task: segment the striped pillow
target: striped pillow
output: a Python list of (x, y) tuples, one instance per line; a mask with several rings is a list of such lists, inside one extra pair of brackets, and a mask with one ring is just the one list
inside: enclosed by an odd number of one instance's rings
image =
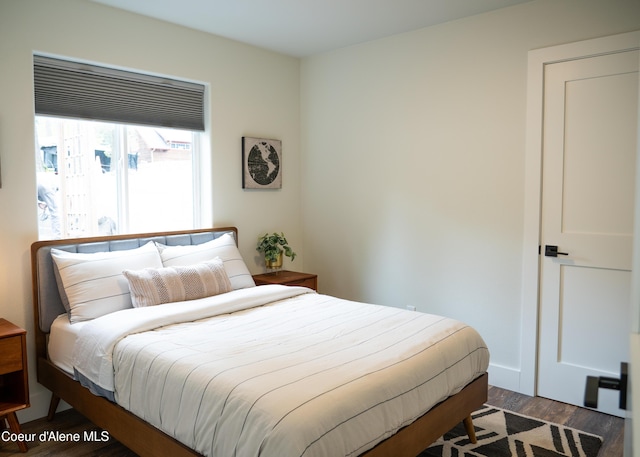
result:
[(137, 269), (163, 267), (157, 248), (150, 242), (139, 248), (127, 250), (90, 253), (73, 253), (57, 249), (51, 249), (51, 255), (58, 271), (61, 282), (69, 301), (69, 317), (71, 323), (93, 319), (109, 313), (133, 307), (127, 280), (121, 272), (126, 269)]
[(189, 266), (182, 266), (157, 268), (150, 268), (135, 271), (129, 270), (122, 271), (128, 281), (133, 307), (139, 307), (152, 306), (165, 303), (198, 299), (228, 292), (232, 290), (230, 282), (221, 259), (217, 258), (211, 261)]
[(235, 240), (230, 234), (226, 233), (225, 234), (213, 240), (197, 245), (169, 246), (163, 245), (158, 243), (157, 246), (162, 260), (163, 266), (185, 266), (192, 265), (211, 260), (217, 257), (222, 260), (233, 290), (250, 287), (254, 287), (255, 283), (236, 245)]

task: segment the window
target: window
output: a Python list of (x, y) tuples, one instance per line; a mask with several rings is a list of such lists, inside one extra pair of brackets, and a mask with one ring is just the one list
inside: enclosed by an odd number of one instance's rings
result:
[(38, 188), (39, 239), (46, 239), (185, 229), (193, 228), (200, 219), (199, 190), (199, 138), (204, 127), (204, 86), (176, 80), (39, 56), (34, 56), (34, 88), (36, 104), (36, 168)]
[(36, 128), (38, 149), (36, 159), (38, 191), (39, 239), (92, 236), (122, 233), (138, 233), (192, 228), (197, 217), (197, 195), (194, 177), (197, 161), (191, 153), (199, 148), (178, 149), (171, 146), (171, 138), (179, 138), (191, 145), (197, 142), (197, 134), (189, 131), (60, 118), (36, 116)]

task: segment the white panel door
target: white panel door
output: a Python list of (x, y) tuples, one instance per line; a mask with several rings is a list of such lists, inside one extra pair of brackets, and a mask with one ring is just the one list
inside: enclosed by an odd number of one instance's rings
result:
[[(638, 51), (629, 51), (545, 65), (544, 82), (543, 159), (540, 295), (540, 323), (537, 391), (539, 395), (575, 405), (583, 405), (586, 376), (619, 377), (620, 362), (629, 360), (628, 347), (634, 204), (635, 169), (638, 113)], [(600, 390), (599, 410), (624, 417), (624, 412), (618, 408), (618, 392)], [(545, 257), (545, 245), (558, 246), (558, 257)]]

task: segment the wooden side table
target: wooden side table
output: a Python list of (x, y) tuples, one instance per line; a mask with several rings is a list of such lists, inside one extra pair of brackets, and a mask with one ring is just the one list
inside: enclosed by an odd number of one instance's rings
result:
[[(26, 341), (26, 331), (16, 326), (7, 320), (0, 318), (0, 420), (6, 419), (12, 434), (21, 434), (20, 425), (15, 412), (30, 406), (29, 400)], [(24, 441), (17, 441), (18, 446), (21, 452), (27, 452), (28, 448)]]
[(254, 275), (253, 276), (256, 285), (278, 284), (290, 286), (301, 286), (310, 288), (317, 291), (317, 275), (313, 274), (297, 272), (285, 270), (281, 270), (269, 273)]

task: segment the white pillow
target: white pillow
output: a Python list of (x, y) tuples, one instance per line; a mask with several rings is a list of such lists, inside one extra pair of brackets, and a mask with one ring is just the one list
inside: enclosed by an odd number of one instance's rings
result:
[(139, 307), (151, 306), (166, 303), (197, 299), (229, 292), (232, 288), (221, 259), (217, 259), (190, 266), (182, 266), (155, 268), (147, 268), (143, 270), (126, 270), (122, 272), (128, 281), (133, 307)]
[(87, 253), (73, 253), (56, 249), (51, 249), (51, 254), (59, 273), (62, 284), (69, 301), (71, 323), (93, 319), (112, 312), (132, 307), (128, 283), (122, 272), (126, 269), (162, 268), (162, 262), (155, 244), (150, 242), (141, 247), (129, 250)]
[(201, 263), (219, 257), (223, 262), (233, 290), (250, 287), (254, 287), (255, 283), (236, 245), (233, 237), (226, 232), (225, 234), (213, 240), (197, 245), (173, 246), (157, 245), (164, 266), (186, 266)]

